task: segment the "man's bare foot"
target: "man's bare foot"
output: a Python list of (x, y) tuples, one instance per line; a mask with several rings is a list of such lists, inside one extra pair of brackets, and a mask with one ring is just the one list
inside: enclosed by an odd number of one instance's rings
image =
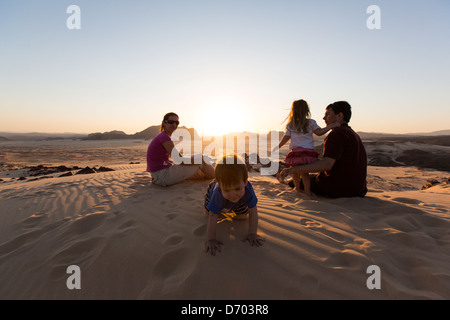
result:
[(281, 183), (284, 183), (284, 178), (282, 178), (281, 173), (282, 172), (277, 173), (276, 176), (277, 180)]

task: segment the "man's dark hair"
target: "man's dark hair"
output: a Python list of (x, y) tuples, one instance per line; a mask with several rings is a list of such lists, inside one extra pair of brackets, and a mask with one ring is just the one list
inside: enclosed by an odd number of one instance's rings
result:
[(350, 122), (351, 114), (352, 116), (351, 108), (350, 104), (348, 102), (344, 101), (337, 101), (339, 102), (335, 102), (327, 106), (326, 110), (327, 109), (331, 108), (336, 115), (342, 112), (343, 116), (343, 120), (348, 123)]

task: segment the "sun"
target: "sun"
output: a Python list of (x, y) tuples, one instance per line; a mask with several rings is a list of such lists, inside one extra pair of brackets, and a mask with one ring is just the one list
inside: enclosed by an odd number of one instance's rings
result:
[(245, 108), (241, 103), (228, 100), (223, 100), (215, 102), (209, 103), (202, 108), (200, 118), (199, 116), (196, 128), (201, 136), (218, 136), (233, 132), (241, 132), (246, 130), (245, 125)]

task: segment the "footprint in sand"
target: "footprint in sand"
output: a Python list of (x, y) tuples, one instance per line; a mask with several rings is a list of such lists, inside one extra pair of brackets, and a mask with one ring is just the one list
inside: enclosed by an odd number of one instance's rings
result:
[(328, 228), (324, 228), (322, 224), (318, 222), (311, 219), (305, 218), (300, 219), (300, 224), (321, 235), (335, 242), (342, 243), (344, 243), (350, 240), (345, 236), (337, 232), (332, 231), (327, 229)]
[(369, 265), (370, 263), (369, 259), (363, 254), (353, 250), (345, 250), (333, 253), (327, 258), (326, 263), (334, 269), (360, 270), (365, 266)]
[(166, 253), (158, 260), (153, 270), (150, 280), (142, 294), (145, 295), (141, 298), (151, 298), (176, 297), (176, 294), (195, 269), (196, 265), (196, 261), (192, 256), (192, 252), (187, 248), (180, 248), (173, 250)]
[(65, 245), (61, 248), (52, 256), (48, 260), (50, 265), (53, 265), (49, 270), (49, 280), (57, 281), (67, 276), (66, 272), (67, 266), (74, 264), (79, 265), (87, 264), (88, 265), (94, 260), (102, 250), (104, 239), (101, 237), (97, 237), (76, 241)]
[(165, 217), (169, 220), (173, 220), (179, 215), (174, 213), (168, 213), (170, 214), (166, 214)]
[(164, 244), (167, 245), (171, 246), (175, 246), (183, 242), (183, 240), (182, 236), (176, 234), (168, 237), (164, 240)]
[(103, 213), (93, 213), (81, 217), (72, 222), (67, 231), (66, 230), (66, 235), (73, 235), (71, 234), (77, 235), (89, 232), (97, 228), (102, 225), (107, 217), (107, 215)]
[(48, 216), (46, 213), (47, 212), (38, 212), (27, 218), (19, 222), (24, 229), (31, 229), (37, 226), (40, 222), (45, 220)]
[(311, 219), (303, 218), (301, 219), (300, 220), (300, 224), (306, 227), (311, 228), (318, 228), (322, 227), (322, 224), (318, 222)]

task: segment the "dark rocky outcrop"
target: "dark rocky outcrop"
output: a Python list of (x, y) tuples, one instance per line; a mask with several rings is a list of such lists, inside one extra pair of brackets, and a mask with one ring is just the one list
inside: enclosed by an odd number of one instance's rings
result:
[[(90, 134), (82, 140), (102, 140), (125, 139), (138, 139), (149, 140), (153, 138), (160, 133), (160, 126), (152, 126), (140, 132), (133, 134), (126, 134), (125, 132), (116, 130), (108, 132), (101, 133), (99, 132)], [(179, 128), (188, 130), (193, 138), (200, 138), (195, 130), (196, 129), (183, 127)]]

